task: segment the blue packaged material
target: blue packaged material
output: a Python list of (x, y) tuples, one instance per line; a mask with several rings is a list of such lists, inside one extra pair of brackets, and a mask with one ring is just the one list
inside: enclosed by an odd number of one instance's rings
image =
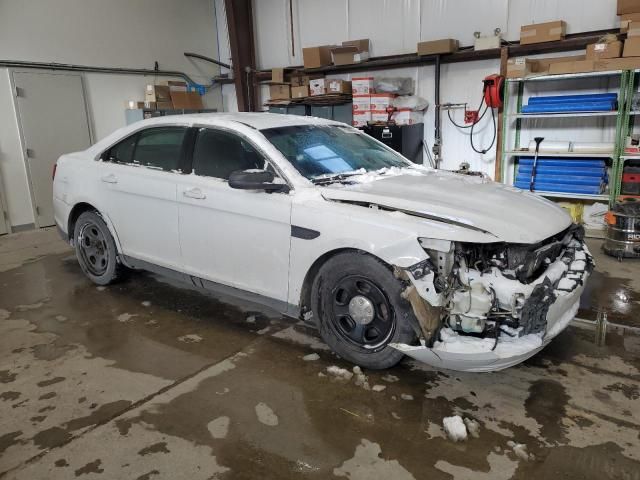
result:
[[(607, 175), (606, 162), (602, 159), (586, 158), (576, 158), (572, 159), (554, 157), (539, 159), (536, 166), (533, 191), (585, 194), (599, 194), (604, 191), (608, 180)], [(533, 166), (533, 157), (522, 157), (519, 162), (517, 173), (514, 183), (516, 187), (529, 190)]]
[[(605, 168), (605, 161), (600, 159), (578, 158), (567, 159), (560, 157), (546, 157), (544, 158), (539, 158), (537, 163), (538, 167), (543, 166), (559, 166), (573, 168), (596, 167)], [(534, 160), (533, 157), (521, 157), (519, 163), (520, 166), (533, 165)]]
[(522, 107), (522, 113), (527, 113), (531, 114), (536, 113), (557, 113), (580, 112), (612, 111), (616, 109), (616, 101), (591, 101), (593, 102), (573, 103), (561, 103), (557, 102), (529, 104)]
[(530, 97), (528, 101), (528, 105), (542, 103), (569, 103), (576, 102), (578, 103), (592, 101), (617, 101), (617, 93), (603, 93), (601, 94), (591, 94), (569, 95), (546, 96), (534, 97)]

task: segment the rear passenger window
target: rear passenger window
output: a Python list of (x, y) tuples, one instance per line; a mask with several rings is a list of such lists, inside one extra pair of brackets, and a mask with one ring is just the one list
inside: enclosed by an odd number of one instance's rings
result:
[(226, 132), (203, 128), (198, 133), (193, 155), (193, 172), (198, 175), (219, 178), (227, 180), (233, 171), (253, 169), (264, 169), (266, 162), (260, 153), (251, 145), (240, 137)]
[(186, 128), (180, 127), (162, 127), (145, 130), (140, 133), (136, 144), (132, 163), (167, 171), (178, 170), (182, 145), (184, 137), (186, 132)]
[(133, 157), (133, 153), (137, 138), (137, 134), (127, 138), (111, 148), (107, 160), (110, 161), (120, 163), (131, 163)]

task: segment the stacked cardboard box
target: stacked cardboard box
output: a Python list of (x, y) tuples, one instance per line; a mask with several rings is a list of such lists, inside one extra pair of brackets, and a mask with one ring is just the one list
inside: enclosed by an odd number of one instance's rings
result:
[(617, 13), (620, 17), (620, 27), (622, 33), (627, 33), (627, 38), (624, 44), (623, 57), (640, 57), (640, 0), (617, 0)]
[(331, 49), (332, 60), (334, 65), (347, 65), (359, 63), (365, 61), (369, 58), (370, 40), (368, 39), (363, 39), (359, 40), (344, 41), (341, 46), (338, 46)]
[(358, 127), (362, 127), (366, 126), (368, 122), (372, 120), (371, 94), (374, 93), (373, 82), (373, 77), (352, 77), (353, 113), (353, 126)]
[(523, 45), (541, 43), (560, 40), (563, 39), (566, 33), (566, 23), (561, 20), (543, 23), (527, 25), (521, 26), (520, 39), (520, 44)]

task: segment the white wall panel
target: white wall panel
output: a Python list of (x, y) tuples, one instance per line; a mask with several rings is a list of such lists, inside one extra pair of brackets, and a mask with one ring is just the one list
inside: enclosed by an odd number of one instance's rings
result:
[(432, 40), (444, 38), (457, 38), (463, 46), (473, 45), (474, 39), (474, 32), (478, 31), (485, 35), (493, 35), (494, 29), (499, 28), (504, 32), (507, 28), (508, 22), (509, 0), (421, 0), (421, 40)]
[[(344, 40), (352, 40), (367, 38), (371, 39), (371, 56), (382, 56), (400, 53), (415, 52), (416, 45), (420, 38), (420, 0), (348, 0), (347, 4), (349, 22), (347, 27), (348, 31)], [(334, 43), (339, 43), (335, 38)]]
[(616, 13), (616, 0), (509, 0), (509, 14), (508, 39), (513, 40), (519, 39), (520, 26), (534, 23), (538, 23), (562, 19), (567, 22), (567, 33), (577, 33), (585, 31), (593, 31), (614, 28), (619, 25)]

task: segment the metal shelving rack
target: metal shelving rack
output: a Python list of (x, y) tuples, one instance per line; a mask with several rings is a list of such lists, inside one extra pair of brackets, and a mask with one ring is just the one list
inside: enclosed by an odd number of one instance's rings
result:
[[(534, 152), (520, 148), (520, 137), (523, 123), (529, 119), (607, 117), (615, 117), (614, 151), (610, 152), (553, 153), (547, 152), (540, 153), (539, 157), (588, 158), (610, 158), (612, 162), (608, 194), (592, 195), (538, 191), (533, 193), (549, 198), (573, 200), (606, 201), (611, 205), (620, 194), (623, 165), (626, 159), (640, 159), (640, 155), (624, 155), (624, 142), (632, 126), (634, 115), (640, 115), (640, 111), (630, 111), (633, 94), (637, 71), (617, 70), (618, 71), (595, 72), (506, 79), (504, 90), (503, 125), (502, 123), (503, 134), (501, 147), (503, 160), (501, 178), (503, 182), (510, 183), (510, 178), (515, 178), (516, 158), (523, 156), (533, 156)], [(620, 77), (618, 97), (619, 110), (608, 112), (590, 112), (545, 114), (523, 114), (522, 109), (525, 83), (530, 82), (559, 81), (579, 81), (583, 79), (600, 77)], [(510, 113), (511, 103), (515, 101), (515, 113)], [(518, 92), (512, 96), (511, 91), (515, 83)], [(510, 123), (515, 123), (514, 128), (510, 128)]]

